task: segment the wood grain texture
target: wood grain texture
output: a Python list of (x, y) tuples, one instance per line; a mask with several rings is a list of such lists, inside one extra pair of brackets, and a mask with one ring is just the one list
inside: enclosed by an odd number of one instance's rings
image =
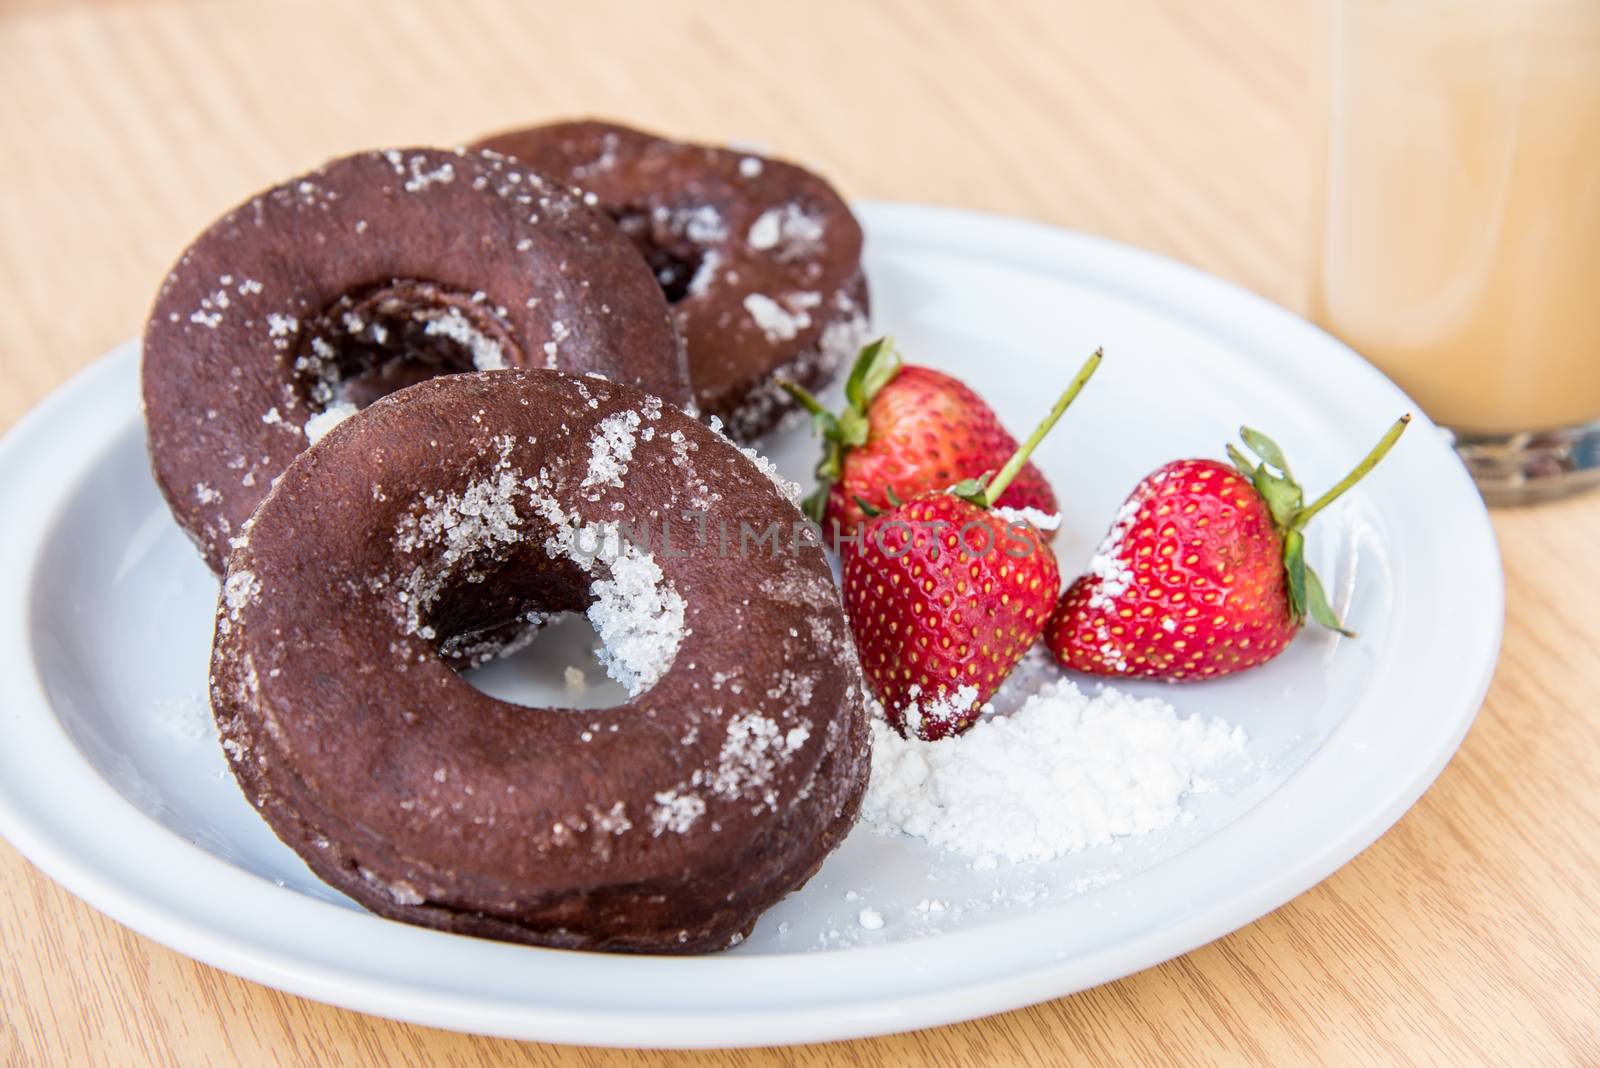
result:
[[(247, 3), (0, 1), (0, 350), (0, 426), (7, 426), (70, 374), (137, 330), (159, 278), (187, 240), (227, 206), (281, 177), (358, 146), (456, 142), (498, 127), (567, 114), (605, 114), (690, 137), (760, 140), (818, 167), (852, 196), (927, 201), (1038, 218), (1154, 249), (1234, 280), (1294, 310), (1305, 307), (1308, 164), (1315, 125), (1304, 70), (1309, 43), (1304, 8), (1282, 0), (1104, 3), (811, 2), (798, 4), (419, 2)], [(617, 1053), (487, 1040), (390, 1023), (279, 994), (187, 960), (100, 917), (0, 845), (0, 1065), (754, 1065), (1600, 1063), (1600, 927), (1591, 904), (1600, 881), (1600, 617), (1586, 603), (1600, 581), (1600, 495), (1539, 510), (1497, 513), (1510, 591), (1504, 656), (1489, 702), (1460, 754), (1418, 806), (1370, 850), (1315, 890), (1235, 935), (1142, 975), (1032, 1009), (920, 1034), (802, 1049), (691, 1054)], [(1475, 576), (1463, 575), (1459, 598), (1471, 600)]]

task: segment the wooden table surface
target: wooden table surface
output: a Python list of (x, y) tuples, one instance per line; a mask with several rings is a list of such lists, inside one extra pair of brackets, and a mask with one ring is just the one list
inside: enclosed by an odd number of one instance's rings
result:
[[(694, 138), (759, 140), (815, 165), (851, 195), (940, 203), (1038, 218), (1157, 250), (1238, 282), (1294, 310), (1306, 305), (1309, 161), (1318, 120), (1305, 70), (1311, 34), (1302, 4), (1272, 0), (1145, 3), (816, 2), (783, 4), (423, 2), (0, 2), (0, 427), (6, 427), (71, 373), (138, 329), (159, 278), (186, 241), (222, 210), (261, 186), (356, 147), (457, 142), (493, 128), (582, 112), (613, 116)], [(190, 961), (113, 923), (66, 894), (0, 842), (0, 1064), (431, 1065), (1157, 1063), (1600, 1063), (1600, 846), (1600, 617), (1586, 601), (1600, 582), (1600, 495), (1537, 510), (1497, 512), (1509, 590), (1505, 650), (1488, 703), (1458, 756), (1415, 809), (1368, 851), (1313, 891), (1242, 931), (1166, 965), (1093, 991), (987, 1020), (911, 1035), (798, 1049), (690, 1054), (620, 1053), (489, 1040), (387, 1022), (280, 994)], [(1470, 604), (1477, 576), (1463, 575), (1459, 599)]]

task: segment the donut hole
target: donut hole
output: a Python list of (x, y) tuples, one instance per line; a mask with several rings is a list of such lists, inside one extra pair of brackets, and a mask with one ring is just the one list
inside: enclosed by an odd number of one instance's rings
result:
[(468, 293), (426, 280), (397, 279), (341, 295), (309, 323), (294, 365), (297, 386), (313, 415), (329, 413), (342, 417), (402, 388), (445, 374), (498, 369), (523, 361), (502, 308), (493, 307), (482, 292)]
[(598, 654), (604, 644), (583, 612), (548, 616), (528, 640), (508, 646), (503, 652), (475, 667), (461, 668), (461, 677), (479, 691), (497, 699), (530, 708), (561, 707), (588, 710), (602, 710), (625, 704), (631, 699), (626, 688), (608, 676)]
[(577, 566), (566, 560), (550, 560), (539, 552), (523, 553), (490, 569), (470, 571), (471, 578), (445, 587), (423, 618), (434, 636), (439, 655), (457, 667), (473, 668), (525, 643), (550, 619), (569, 613), (584, 613), (593, 597), (589, 593), (590, 580)]
[(509, 552), (474, 560), (438, 588), (419, 620), (441, 657), (478, 689), (504, 700), (532, 707), (604, 708), (622, 704), (648, 690), (672, 662), (682, 635), (683, 603), (651, 559), (609, 535), (598, 535), (589, 548), (606, 547), (589, 555), (565, 555), (574, 543), (555, 529), (534, 521)]
[(697, 280), (709, 257), (706, 249), (691, 236), (691, 226), (683, 223), (683, 213), (636, 205), (609, 210), (609, 214), (647, 261), (669, 304), (676, 304), (695, 292)]

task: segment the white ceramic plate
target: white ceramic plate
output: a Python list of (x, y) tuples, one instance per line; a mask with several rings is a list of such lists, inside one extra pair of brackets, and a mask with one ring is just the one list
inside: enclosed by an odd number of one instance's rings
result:
[[(816, 1041), (935, 1025), (1021, 1006), (1113, 979), (1197, 947), (1259, 917), (1325, 877), (1389, 828), (1438, 774), (1470, 725), (1498, 654), (1503, 596), (1498, 553), (1479, 497), (1437, 431), (1421, 417), (1384, 466), (1313, 528), (1313, 558), (1362, 637), (1353, 643), (1308, 631), (1277, 662), (1233, 680), (1159, 691), (1183, 712), (1224, 716), (1250, 733), (1249, 757), (1175, 829), (1039, 865), (977, 872), (965, 861), (860, 828), (807, 886), (766, 915), (747, 944), (717, 957), (685, 959), (590, 955), (497, 944), (381, 921), (321, 885), (252, 812), (227, 776), (202, 703), (215, 583), (168, 516), (147, 472), (138, 402), (136, 346), (128, 343), (82, 374), (15, 427), (0, 450), (0, 832), (45, 871), (102, 911), (179, 951), (257, 981), (338, 1005), (415, 1022), (497, 1035), (606, 1045), (699, 1046)], [(981, 388), (1013, 429), (1026, 429), (1091, 348), (1105, 346), (1106, 366), (1038, 456), (1069, 512), (1058, 546), (1065, 573), (1081, 568), (1123, 496), (1146, 471), (1177, 456), (1217, 455), (1243, 420), (1276, 435), (1312, 493), (1332, 482), (1410, 402), (1340, 343), (1258, 297), (1150, 254), (1024, 222), (922, 207), (864, 205), (876, 318), (913, 360), (949, 369)], [(536, 702), (591, 636), (569, 628), (484, 680), (485, 687)], [(770, 443), (788, 474), (804, 479), (814, 452), (803, 430)], [(856, 921), (863, 906), (883, 914), (884, 927), (869, 932)], [(948, 905), (933, 915), (916, 907), (928, 898)]]

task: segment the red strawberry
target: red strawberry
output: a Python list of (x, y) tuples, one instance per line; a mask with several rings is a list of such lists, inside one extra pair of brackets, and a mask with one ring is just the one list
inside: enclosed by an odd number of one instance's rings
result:
[[(890, 339), (884, 337), (864, 347), (846, 384), (847, 408), (835, 416), (801, 388), (785, 382), (785, 388), (810, 411), (826, 446), (817, 470), (819, 488), (805, 503), (807, 514), (829, 531), (834, 520), (842, 531), (853, 532), (869, 513), (860, 503), (881, 511), (897, 499), (906, 499), (994, 471), (1016, 450), (1017, 444), (991, 409), (974, 391), (949, 375), (922, 366), (904, 366)], [(1025, 464), (997, 504), (1005, 508), (1033, 508), (1048, 515), (1057, 512), (1056, 499), (1047, 481), (1032, 463)]]
[(1060, 587), (1059, 568), (1044, 536), (1030, 524), (992, 507), (1099, 363), (1097, 352), (1034, 434), (1010, 458), (993, 479), (966, 480), (947, 491), (927, 492), (870, 519), (860, 545), (844, 559), (843, 599), (868, 682), (894, 728), (930, 740), (965, 731), (1042, 631)]
[(1063, 666), (1090, 674), (1186, 681), (1220, 677), (1264, 663), (1280, 653), (1310, 617), (1325, 626), (1346, 633), (1328, 603), (1320, 581), (1303, 560), (1305, 524), (1382, 460), (1409, 422), (1409, 414), (1398, 421), (1360, 464), (1334, 487), (1307, 507), (1278, 447), (1258, 431), (1241, 430), (1245, 443), (1262, 461), (1254, 464), (1232, 445), (1227, 447), (1235, 467), (1210, 460), (1182, 460), (1163, 466), (1142, 481), (1126, 501), (1086, 573), (1067, 589), (1045, 633), (1048, 646)]

